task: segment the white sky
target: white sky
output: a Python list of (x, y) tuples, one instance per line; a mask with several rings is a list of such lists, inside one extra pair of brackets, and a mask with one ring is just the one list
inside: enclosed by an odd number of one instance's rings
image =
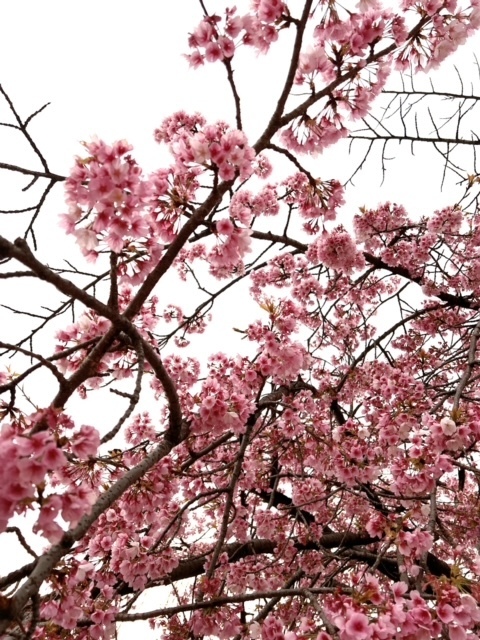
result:
[[(124, 137), (135, 146), (134, 155), (147, 171), (166, 165), (166, 155), (153, 140), (153, 129), (175, 110), (200, 111), (210, 120), (225, 119), (234, 123), (232, 102), (222, 65), (207, 65), (196, 71), (190, 70), (181, 53), (187, 53), (187, 35), (202, 18), (200, 6), (196, 0), (75, 0), (4, 0), (1, 6), (0, 47), (0, 81), (22, 116), (27, 116), (48, 101), (52, 105), (32, 123), (31, 132), (49, 162), (52, 171), (65, 174), (72, 165), (74, 155), (82, 151), (77, 141), (97, 135), (109, 142)], [(384, 188), (380, 190), (379, 165), (374, 162), (356, 179), (357, 189), (349, 191), (348, 216), (364, 203), (372, 207), (388, 198), (415, 208), (418, 215), (455, 201), (455, 190), (440, 195), (439, 166), (430, 150), (423, 154), (419, 147), (419, 158), (414, 162), (406, 152), (388, 174)], [(265, 125), (283, 79), (282, 61), (288, 60), (288, 33), (281, 44), (273, 47), (272, 57), (260, 57), (244, 49), (235, 64), (238, 85), (244, 100), (244, 118), (247, 134), (253, 142)], [(51, 254), (51, 263), (58, 264), (63, 250), (80, 258), (73, 245), (57, 232), (57, 214), (64, 211), (61, 186), (48, 200), (39, 223), (39, 239), (42, 252)], [(233, 341), (231, 327), (240, 325), (239, 310), (248, 308), (248, 298), (240, 300), (234, 295), (220, 308), (221, 323), (216, 327), (215, 342), (196, 347), (201, 355), (227, 346)], [(0, 133), (0, 161), (39, 169), (21, 136), (5, 130)], [(18, 191), (27, 183), (23, 178), (3, 173), (0, 177), (0, 208), (32, 205), (33, 193), (22, 195)], [(344, 145), (315, 160), (315, 173), (326, 178), (341, 177), (350, 161)], [(25, 225), (23, 219), (0, 217), (0, 233), (12, 240)], [(473, 71), (473, 42), (456, 59), (463, 73)], [(144, 629), (136, 625), (126, 625), (121, 638), (139, 637)], [(441, 78), (452, 89), (458, 89), (455, 77), (442, 72)], [(221, 12), (226, 2), (210, 0), (206, 6)], [(3, 280), (0, 298), (6, 298), (14, 291)], [(0, 102), (0, 121), (7, 118), (5, 105)], [(10, 568), (4, 555), (1, 568), (8, 570), (17, 566), (15, 561)], [(29, 302), (43, 289), (28, 290)], [(15, 330), (28, 325), (19, 318)], [(18, 307), (26, 302), (17, 295)], [(238, 0), (239, 9), (248, 3)], [(94, 406), (91, 419), (98, 410)]]

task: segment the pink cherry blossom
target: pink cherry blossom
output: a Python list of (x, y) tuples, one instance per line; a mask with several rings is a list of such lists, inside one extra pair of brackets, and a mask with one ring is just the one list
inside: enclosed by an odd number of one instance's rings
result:
[(319, 239), (316, 244), (312, 246), (309, 252), (309, 258), (313, 261), (322, 261), (326, 266), (342, 272), (349, 273), (356, 268), (360, 268), (364, 265), (363, 257), (358, 252), (351, 236), (346, 232), (342, 226), (338, 226), (332, 233), (324, 233)]
[(74, 434), (72, 442), (72, 450), (79, 458), (86, 458), (90, 456), (94, 456), (97, 452), (100, 442), (100, 437), (98, 431), (94, 427), (83, 425), (78, 432)]
[(367, 617), (363, 614), (358, 612), (352, 612), (348, 617), (345, 626), (346, 637), (351, 638), (357, 638), (358, 640), (362, 640), (370, 637), (368, 626), (368, 621)]
[[(12, 103), (1, 89), (16, 123), (11, 132), (25, 136), (44, 167), (22, 167), (20, 171), (49, 184), (22, 240), (0, 237), (1, 279), (31, 281), (42, 295), (28, 297), (21, 323), (2, 324), (2, 351), (9, 356), (0, 377), (0, 534), (20, 552), (16, 569), (0, 577), (0, 636), (54, 640), (116, 637), (119, 626), (148, 621), (153, 634), (171, 640), (249, 638), (260, 640), (382, 640), (476, 639), (480, 633), (478, 466), (480, 435), (479, 375), (480, 223), (477, 174), (463, 176), (467, 196), (432, 212), (426, 204), (421, 211), (388, 201), (355, 208), (345, 176), (331, 174), (325, 149), (346, 139), (362, 118), (378, 118), (378, 98), (397, 68), (410, 74), (435, 67), (480, 27), (478, 0), (406, 0), (387, 9), (375, 0), (354, 3), (251, 0), (249, 7), (202, 7), (203, 15), (186, 36), (190, 66), (203, 74), (205, 95), (220, 96), (220, 85), (207, 86), (209, 64), (217, 83), (227, 82), (230, 101), (216, 100), (226, 119), (212, 121), (195, 111), (196, 101), (159, 122), (153, 136), (167, 160), (146, 173), (128, 141), (89, 140), (64, 181), (50, 169)], [(59, 226), (77, 242), (81, 255), (46, 262), (42, 245), (43, 201), (57, 181), (65, 184), (66, 201)], [(265, 119), (262, 104), (259, 54), (269, 54), (278, 86)], [(5, 282), (1, 312), (19, 314), (18, 289)], [(419, 102), (408, 89), (399, 96), (405, 129)], [(21, 334), (23, 320), (34, 323), (29, 333)], [(250, 103), (245, 85), (258, 88)], [(81, 85), (88, 92), (88, 69)]]

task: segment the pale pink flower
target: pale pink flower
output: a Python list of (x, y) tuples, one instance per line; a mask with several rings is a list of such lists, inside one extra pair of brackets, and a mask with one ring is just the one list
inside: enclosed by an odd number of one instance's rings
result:
[(350, 235), (346, 232), (342, 226), (340, 226), (330, 233), (326, 232), (322, 234), (315, 244), (311, 249), (315, 252), (312, 257), (316, 254), (319, 260), (329, 267), (341, 272), (350, 273), (356, 268), (360, 268), (364, 263), (363, 257), (357, 249)]
[(99, 242), (96, 233), (90, 229), (86, 228), (77, 228), (74, 233), (81, 248), (87, 251), (94, 249), (98, 246)]
[(97, 429), (91, 426), (83, 425), (78, 432), (73, 435), (72, 442), (72, 451), (81, 459), (86, 459), (91, 456), (95, 456), (100, 444), (100, 437)]
[(453, 615), (454, 611), (453, 607), (449, 604), (444, 602), (437, 605), (437, 614), (440, 620), (445, 624), (450, 623), (453, 619)]
[(364, 614), (354, 611), (348, 615), (345, 626), (345, 630), (352, 640), (363, 640), (370, 637), (370, 633), (368, 625), (368, 618)]
[(464, 640), (467, 638), (467, 634), (464, 628), (461, 627), (456, 625), (449, 625), (449, 640)]
[(450, 418), (446, 417), (445, 417), (440, 420), (440, 423), (443, 433), (448, 436), (452, 435), (457, 431), (457, 427), (455, 422)]

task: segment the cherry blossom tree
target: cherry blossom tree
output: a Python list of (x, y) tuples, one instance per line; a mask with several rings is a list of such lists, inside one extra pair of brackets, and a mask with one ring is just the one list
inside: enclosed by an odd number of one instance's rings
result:
[[(317, 175), (312, 157), (349, 137), (369, 136), (371, 144), (395, 139), (395, 131), (375, 128), (375, 101), (391, 75), (435, 68), (480, 25), (478, 1), (405, 0), (396, 9), (384, 9), (374, 0), (364, 0), (348, 9), (334, 1), (252, 0), (250, 10), (210, 13), (201, 1), (204, 17), (185, 43), (191, 66), (222, 65), (234, 108), (234, 122), (210, 122), (187, 106), (160, 123), (154, 138), (169, 150), (172, 163), (146, 175), (127, 142), (88, 141), (67, 177), (51, 171), (28, 126), (42, 109), (23, 119), (5, 88), (0, 90), (12, 118), (6, 125), (25, 138), (41, 166), (39, 171), (1, 162), (0, 167), (44, 186), (36, 206), (2, 213), (31, 215), (22, 238), (0, 237), (1, 280), (13, 300), (1, 300), (14, 313), (15, 288), (26, 282), (56, 295), (54, 306), (28, 309), (33, 328), (18, 342), (2, 326), (0, 512), (2, 543), (21, 547), (31, 558), (0, 578), (0, 633), (2, 638), (107, 639), (141, 620), (150, 622), (153, 636), (177, 640), (201, 637), (274, 640), (372, 640), (480, 637), (480, 492), (479, 445), (480, 229), (475, 191), (480, 179), (474, 171), (465, 176), (466, 200), (422, 216), (390, 201), (358, 210), (351, 225), (344, 217), (344, 188), (335, 175)], [(292, 45), (275, 109), (256, 142), (245, 132), (235, 70), (246, 47), (273, 57), (283, 41)], [(242, 338), (238, 349), (197, 360), (187, 347), (212, 324), (223, 294), (246, 282), (259, 313), (236, 329)], [(63, 182), (67, 201), (59, 224), (76, 241), (83, 266), (55, 267), (35, 238), (49, 194)], [(179, 293), (174, 305), (163, 301), (160, 285), (172, 273), (205, 296), (192, 313)], [(85, 424), (78, 399), (98, 407), (108, 392), (118, 415), (98, 410), (95, 424)], [(32, 410), (27, 389), (45, 376), (52, 394)], [(410, 86), (394, 94), (400, 119), (418, 95)], [(458, 128), (453, 140), (437, 129), (434, 144), (446, 143), (445, 160), (454, 167), (449, 145), (461, 143)], [(276, 177), (279, 162), (288, 170), (286, 177)]]

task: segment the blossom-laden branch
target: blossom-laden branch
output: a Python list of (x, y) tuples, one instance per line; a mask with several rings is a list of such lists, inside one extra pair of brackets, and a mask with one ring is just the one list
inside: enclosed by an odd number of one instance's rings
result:
[[(165, 439), (155, 450), (138, 465), (126, 473), (113, 485), (98, 498), (90, 513), (82, 517), (78, 525), (63, 536), (60, 542), (39, 558), (25, 583), (20, 587), (11, 601), (9, 615), (13, 621), (19, 616), (23, 608), (31, 598), (36, 596), (42, 584), (62, 557), (70, 550), (74, 543), (81, 539), (96, 520), (130, 487), (143, 477), (147, 471), (169, 453), (173, 444)], [(0, 629), (3, 633), (8, 627), (9, 620), (0, 620)]]
[[(478, 7), (449, 2), (405, 3), (395, 12), (368, 1), (360, 12), (332, 3), (303, 2), (300, 8), (281, 0), (255, 0), (245, 16), (228, 7), (223, 17), (208, 13), (189, 37), (191, 65), (222, 61), (235, 105), (235, 127), (181, 111), (162, 121), (154, 136), (171, 151), (172, 164), (145, 176), (126, 142), (89, 141), (65, 181), (68, 208), (61, 225), (76, 240), (84, 257), (98, 267), (53, 269), (22, 239), (0, 238), (0, 262), (20, 262), (28, 271), (2, 271), (5, 282), (26, 274), (63, 299), (41, 314), (30, 308), (22, 314), (42, 321), (24, 340), (2, 338), (3, 347), (23, 369), (0, 371), (3, 425), (0, 434), (0, 524), (33, 559), (1, 579), (0, 633), (41, 640), (114, 638), (117, 622), (150, 619), (174, 640), (203, 636), (227, 638), (261, 637), (265, 640), (369, 640), (407, 637), (473, 637), (479, 630), (479, 558), (475, 540), (480, 429), (477, 344), (480, 284), (479, 212), (457, 204), (421, 218), (392, 203), (358, 211), (351, 230), (337, 221), (347, 192), (336, 178), (316, 174), (308, 157), (347, 136), (352, 119), (367, 117), (394, 66), (428, 69), (438, 63), (479, 25)], [(242, 116), (246, 100), (234, 78), (244, 46), (273, 56), (273, 43), (292, 32), (291, 50), (280, 94), (256, 144), (249, 143)], [(249, 347), (243, 355), (214, 353), (203, 363), (181, 348), (207, 330), (214, 302), (238, 289), (248, 278), (257, 318), (237, 318), (235, 327)], [(111, 424), (105, 411), (91, 424), (79, 424), (72, 398), (77, 393), (85, 401), (108, 390), (129, 404)], [(24, 170), (4, 163), (0, 168), (19, 171), (48, 184), (28, 229), (30, 233), (50, 188), (63, 178), (50, 170), (9, 97), (2, 93), (16, 122), (9, 124), (27, 139), (44, 169)], [(166, 278), (175, 269), (182, 281), (191, 278), (205, 297), (186, 313), (180, 282), (173, 301), (167, 301)], [(56, 388), (42, 406), (27, 414), (31, 379), (43, 369), (54, 375)], [(51, 347), (27, 344), (68, 308), (73, 321), (56, 332)], [(151, 611), (134, 611), (145, 591), (160, 588), (173, 603)], [(296, 172), (274, 183), (272, 157), (285, 157)], [(2, 301), (5, 312), (20, 313), (17, 305)], [(139, 413), (148, 394), (152, 409)], [(478, 183), (474, 172), (469, 179), (470, 190)], [(23, 526), (8, 528), (12, 516)], [(28, 518), (35, 522), (26, 536)]]

